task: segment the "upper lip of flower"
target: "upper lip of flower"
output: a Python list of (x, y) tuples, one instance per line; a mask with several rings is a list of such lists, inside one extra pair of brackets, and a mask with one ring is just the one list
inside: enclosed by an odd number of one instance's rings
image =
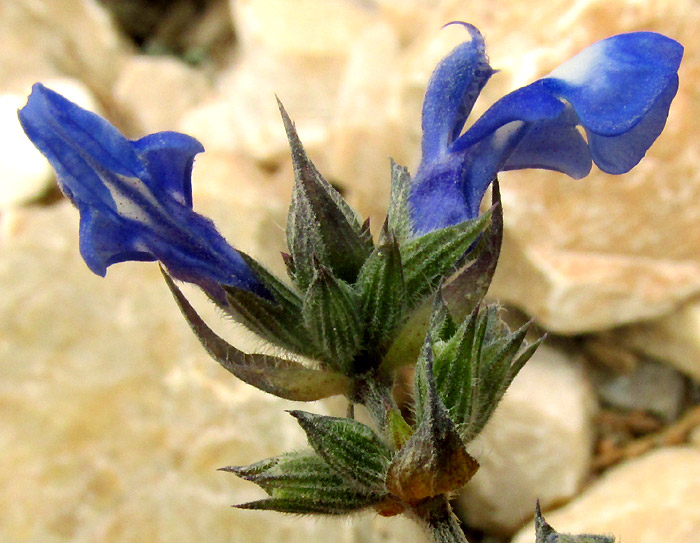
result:
[[(499, 171), (528, 168), (553, 169), (579, 179), (588, 174), (594, 161), (604, 172), (615, 174), (625, 173), (638, 163), (663, 129), (671, 102), (678, 88), (678, 71), (684, 48), (674, 40), (653, 32), (638, 32), (619, 35), (597, 42), (537, 81), (510, 93), (495, 103), (463, 134), (462, 129), (479, 93), (493, 73), (486, 57), (483, 38), (476, 27), (458, 22), (471, 34), (471, 41), (459, 45), (436, 68), (428, 86), (423, 108), (422, 160), (415, 177), (411, 199), (415, 232), (421, 233), (474, 217), (486, 189)], [(579, 133), (578, 126), (583, 127), (587, 140)]]
[(29, 138), (49, 160), (56, 171), (60, 188), (73, 202), (81, 213), (80, 240), (81, 253), (88, 267), (97, 275), (105, 275), (108, 265), (127, 260), (160, 260), (175, 278), (199, 284), (213, 297), (223, 302), (225, 298), (221, 284), (244, 288), (262, 295), (268, 294), (239, 254), (220, 235), (211, 221), (192, 210), (191, 177), (194, 156), (204, 150), (199, 142), (187, 135), (171, 132), (153, 134), (135, 141), (128, 140), (104, 119), (81, 108), (40, 84), (35, 84), (25, 107), (19, 111), (19, 119)]

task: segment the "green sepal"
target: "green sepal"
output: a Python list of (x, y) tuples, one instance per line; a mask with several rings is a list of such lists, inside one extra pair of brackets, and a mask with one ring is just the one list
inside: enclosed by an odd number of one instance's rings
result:
[(388, 471), (386, 479), (386, 487), (391, 493), (407, 503), (416, 503), (431, 497), (455, 492), (460, 489), (471, 479), (478, 469), (478, 462), (467, 453), (457, 428), (451, 419), (438, 394), (433, 376), (433, 363), (431, 342), (429, 334), (416, 369), (414, 389), (417, 429), (402, 448), (395, 454)]
[(488, 211), (477, 218), (431, 232), (402, 244), (400, 248), (402, 257), (404, 279), (410, 308), (414, 307), (434, 292), (442, 279), (456, 268), (459, 262), (489, 223), (492, 211)]
[[(380, 367), (381, 371), (389, 373), (404, 365), (412, 363), (421, 349), (435, 309), (435, 300), (431, 300), (429, 296), (437, 291), (444, 292), (444, 280), (458, 265), (471, 245), (479, 236), (484, 227), (489, 223), (492, 210), (475, 219), (429, 233), (400, 246), (407, 303), (408, 315), (394, 334)], [(440, 333), (434, 339), (440, 339)], [(466, 256), (471, 255), (471, 250)], [(451, 324), (446, 321), (445, 325)]]
[(228, 313), (237, 321), (253, 332), (266, 340), (291, 352), (304, 355), (311, 356), (315, 354), (310, 338), (303, 325), (301, 307), (290, 309), (272, 301), (264, 299), (249, 291), (228, 286), (225, 289), (229, 308)]
[(409, 312), (406, 320), (397, 330), (392, 341), (385, 354), (379, 367), (380, 372), (388, 375), (392, 374), (400, 367), (414, 364), (424, 343), (431, 319), (433, 302), (428, 298), (419, 306)]
[(398, 242), (385, 223), (378, 245), (362, 267), (355, 288), (359, 296), (361, 317), (364, 327), (364, 345), (373, 354), (381, 355), (398, 327), (404, 320), (406, 312), (406, 293), (403, 276), (401, 258)]
[(314, 278), (314, 258), (333, 271), (334, 275), (349, 283), (354, 282), (362, 265), (373, 249), (373, 243), (367, 223), (361, 224), (354, 212), (335, 189), (323, 177), (308, 157), (298, 136), (295, 127), (279, 100), (277, 100), (291, 150), (295, 179), (288, 219), (287, 240), (293, 263), (293, 279), (301, 290), (305, 290)]
[(259, 485), (271, 498), (242, 504), (234, 506), (243, 509), (270, 510), (288, 513), (338, 515), (356, 512), (382, 502), (387, 496), (386, 492), (382, 493), (365, 492), (350, 485), (320, 457), (311, 452), (294, 452), (265, 460), (249, 466), (231, 466), (220, 469)]
[(273, 356), (261, 354), (248, 354), (233, 347), (211, 330), (196, 312), (166, 272), (162, 270), (165, 281), (174, 297), (180, 310), (203, 347), (220, 365), (243, 381), (257, 388), (282, 398), (298, 401), (312, 401), (338, 394), (348, 394), (352, 383), (347, 377), (335, 372), (308, 368), (297, 362)]
[(301, 296), (270, 272), (263, 266), (251, 257), (242, 251), (237, 251), (256, 277), (272, 295), (275, 301), (288, 311), (300, 310), (302, 303)]
[(390, 373), (403, 365), (411, 364), (418, 356), (424, 344), (426, 332), (430, 332), (436, 342), (452, 336), (456, 330), (456, 325), (441, 295), (439, 283), (434, 300), (426, 299), (421, 306), (412, 311), (409, 317), (398, 330), (380, 365), (380, 371)]
[(326, 416), (296, 410), (290, 412), (297, 420), (306, 433), (309, 443), (320, 457), (338, 474), (352, 486), (364, 491), (376, 493), (385, 493), (384, 481), (391, 457), (391, 452), (370, 427), (352, 419)]
[(331, 271), (318, 262), (314, 262), (316, 266), (314, 277), (305, 294), (303, 305), (303, 321), (309, 335), (319, 353), (318, 357), (328, 366), (348, 375), (353, 373), (352, 360), (362, 345), (362, 324), (360, 318), (359, 301), (351, 286), (334, 276)]
[(538, 499), (536, 507), (535, 521), (536, 543), (615, 543), (615, 537), (610, 535), (582, 534), (576, 535), (560, 533), (555, 530), (547, 523), (542, 514), (539, 501)]
[(400, 242), (404, 242), (412, 237), (412, 220), (410, 214), (409, 197), (412, 184), (412, 180), (407, 168), (400, 166), (391, 159), (391, 192), (387, 218), (389, 228)]
[(248, 255), (240, 253), (250, 268), (271, 294), (272, 300), (264, 298), (248, 290), (229, 286), (223, 286), (226, 293), (228, 307), (221, 307), (236, 320), (253, 332), (274, 344), (294, 353), (309, 356), (315, 355), (309, 336), (303, 326), (302, 319), (303, 300), (298, 294), (288, 287)]
[(449, 340), (437, 342), (433, 347), (434, 357), (434, 374), (438, 392), (452, 419), (459, 427), (461, 436), (465, 443), (471, 441), (484, 427), (511, 382), (539, 345), (543, 338), (523, 347), (529, 324), (512, 333), (500, 319), (497, 305), (483, 308), (477, 307)]
[(456, 272), (446, 280), (441, 289), (442, 295), (449, 307), (453, 317), (460, 322), (482, 301), (490, 286), (499, 258), (503, 234), (503, 217), (498, 178), (492, 184), (492, 213), (490, 223), (477, 243), (476, 247), (469, 253), (467, 262)]
[(432, 341), (429, 333), (424, 340), (415, 368), (413, 384), (413, 412), (416, 424), (420, 425), (425, 417), (425, 409), (429, 404), (428, 395), (430, 394), (428, 378), (426, 369), (430, 360), (431, 374), (434, 363)]
[(457, 330), (457, 326), (446, 304), (442, 295), (442, 289), (438, 288), (433, 302), (433, 306), (429, 326), (429, 334), (437, 341), (444, 341), (454, 336)]
[(392, 408), (387, 412), (386, 419), (386, 432), (391, 441), (394, 450), (401, 449), (412, 435), (414, 431), (397, 408)]
[(435, 358), (434, 365), (434, 375), (440, 396), (455, 422), (462, 424), (470, 407), (473, 394), (478, 393), (471, 388), (476, 384), (472, 373), (474, 369), (472, 352), (479, 343), (477, 327), (478, 321), (478, 308), (468, 317), (450, 338), (437, 341), (433, 346)]

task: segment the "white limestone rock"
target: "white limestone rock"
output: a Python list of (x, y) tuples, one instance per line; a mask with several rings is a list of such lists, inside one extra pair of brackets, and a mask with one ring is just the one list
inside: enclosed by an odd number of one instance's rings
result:
[(480, 469), (464, 489), (458, 500), (460, 515), (469, 525), (492, 532), (503, 534), (513, 533), (533, 512), (535, 502), (538, 497), (544, 506), (569, 499), (577, 493), (589, 470), (594, 432), (591, 419), (596, 407), (591, 387), (580, 363), (557, 349), (544, 345), (539, 348), (514, 381), (485, 429), (468, 447), (469, 451), (480, 463)]
[[(516, 210), (506, 202), (504, 206), (506, 222), (514, 222), (506, 230), (501, 259), (489, 295), (504, 302), (516, 305), (537, 319), (538, 323), (550, 330), (564, 334), (601, 331), (619, 325), (660, 316), (669, 313), (700, 291), (700, 265), (688, 260), (675, 262), (662, 259), (620, 256), (556, 249), (545, 243), (539, 245), (521, 231), (524, 225), (515, 218), (508, 219)], [(563, 220), (560, 224), (562, 232), (571, 232), (574, 227)], [(600, 213), (604, 213), (604, 206), (591, 203)], [(503, 191), (509, 194), (513, 183)]]
[(300, 135), (307, 148), (318, 148), (327, 140), (347, 59), (355, 42), (372, 20), (372, 13), (357, 3), (345, 0), (326, 2), (307, 0), (292, 3), (278, 0), (245, 0), (230, 3), (238, 44), (233, 64), (219, 77), (217, 92), (211, 99), (190, 111), (183, 120), (180, 128), (201, 140), (208, 149), (243, 152), (263, 161), (276, 162), (288, 155), (288, 147), (278, 112), (275, 94), (283, 102), (298, 126)]
[[(575, 500), (558, 510), (544, 513), (546, 519), (557, 531), (569, 533), (598, 533), (615, 535), (616, 541), (640, 543), (697, 543), (700, 524), (700, 449), (688, 447), (676, 447), (657, 450), (614, 468), (592, 484)], [(532, 522), (515, 536), (512, 543), (534, 543), (534, 528)]]
[(126, 41), (117, 31), (106, 9), (96, 0), (4, 0), (0, 5), (0, 34), (3, 38), (3, 45), (0, 49), (0, 88), (14, 91), (21, 90), (36, 81), (51, 77), (71, 76), (79, 79), (100, 95), (108, 93), (118, 73), (121, 63), (131, 50)]
[(700, 382), (700, 302), (695, 298), (675, 312), (655, 320), (626, 327), (615, 333), (622, 344), (653, 357), (670, 365), (696, 380)]
[(372, 20), (373, 12), (361, 3), (350, 0), (333, 0), (329, 1), (309, 0), (298, 0), (293, 3), (283, 0), (236, 0), (231, 2), (231, 12), (238, 36), (244, 49), (261, 47), (282, 56), (294, 56), (325, 57), (337, 55), (346, 55), (349, 45), (356, 37)]
[(160, 131), (177, 129), (181, 118), (188, 110), (201, 102), (210, 90), (210, 84), (204, 74), (173, 57), (165, 56), (151, 56), (135, 55), (126, 60), (115, 84), (113, 94), (115, 103), (136, 136)]

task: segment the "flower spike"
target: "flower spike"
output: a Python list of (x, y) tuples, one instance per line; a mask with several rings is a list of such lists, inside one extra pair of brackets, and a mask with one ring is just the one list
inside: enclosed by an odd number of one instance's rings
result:
[(263, 296), (270, 296), (240, 255), (218, 232), (211, 221), (192, 210), (191, 172), (195, 155), (203, 151), (201, 144), (189, 136), (173, 132), (156, 133), (135, 141), (128, 140), (112, 125), (97, 115), (87, 111), (40, 84), (35, 84), (26, 106), (17, 114), (28, 137), (47, 158), (57, 173), (59, 187), (80, 211), (80, 251), (88, 267), (97, 275), (104, 276), (109, 265), (124, 261), (160, 261), (175, 278), (197, 284), (219, 303), (226, 304), (222, 284), (246, 289)]

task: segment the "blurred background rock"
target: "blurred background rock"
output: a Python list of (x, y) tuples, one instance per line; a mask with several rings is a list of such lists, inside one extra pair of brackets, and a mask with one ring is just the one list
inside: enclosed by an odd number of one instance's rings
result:
[[(679, 90), (665, 131), (638, 167), (621, 178), (595, 172), (579, 182), (551, 172), (527, 171), (501, 175), (506, 227), (505, 249), (490, 296), (505, 303), (514, 322), (532, 316), (551, 338), (518, 378), (488, 428), (471, 447), (483, 467), (458, 502), (473, 541), (506, 542), (531, 518), (536, 496), (551, 510), (547, 518), (559, 531), (610, 532), (627, 542), (695, 543), (700, 529), (700, 442), (697, 382), (700, 378), (700, 90), (700, 4), (693, 0), (598, 0), (530, 2), (523, 0), (56, 0), (4, 0), (0, 4), (0, 340), (0, 539), (4, 542), (220, 542), (335, 541), (351, 543), (421, 539), (409, 522), (361, 515), (347, 521), (306, 519), (230, 509), (226, 505), (258, 497), (256, 488), (214, 470), (228, 464), (245, 464), (304, 445), (302, 432), (282, 410), (297, 407), (240, 384), (206, 357), (175, 309), (154, 265), (130, 263), (110, 268), (107, 281), (92, 275), (78, 257), (77, 214), (56, 190), (51, 170), (22, 134), (15, 115), (38, 80), (110, 119), (131, 138), (162, 130), (182, 130), (199, 138), (208, 150), (196, 160), (193, 185), (196, 209), (212, 217), (234, 245), (255, 255), (279, 272), (292, 170), (273, 94), (282, 98), (316, 164), (377, 227), (388, 199), (389, 156), (413, 169), (418, 163), (422, 95), (435, 63), (466, 36), (457, 27), (439, 28), (451, 20), (469, 20), (485, 33), (492, 66), (501, 70), (485, 89), (475, 115), (504, 94), (539, 77), (595, 40), (636, 29), (661, 31), (686, 45)], [(263, 347), (202, 302), (199, 306), (222, 334), (251, 350)], [(517, 543), (534, 541), (531, 526), (514, 536)], [(340, 413), (338, 401), (310, 409)]]

